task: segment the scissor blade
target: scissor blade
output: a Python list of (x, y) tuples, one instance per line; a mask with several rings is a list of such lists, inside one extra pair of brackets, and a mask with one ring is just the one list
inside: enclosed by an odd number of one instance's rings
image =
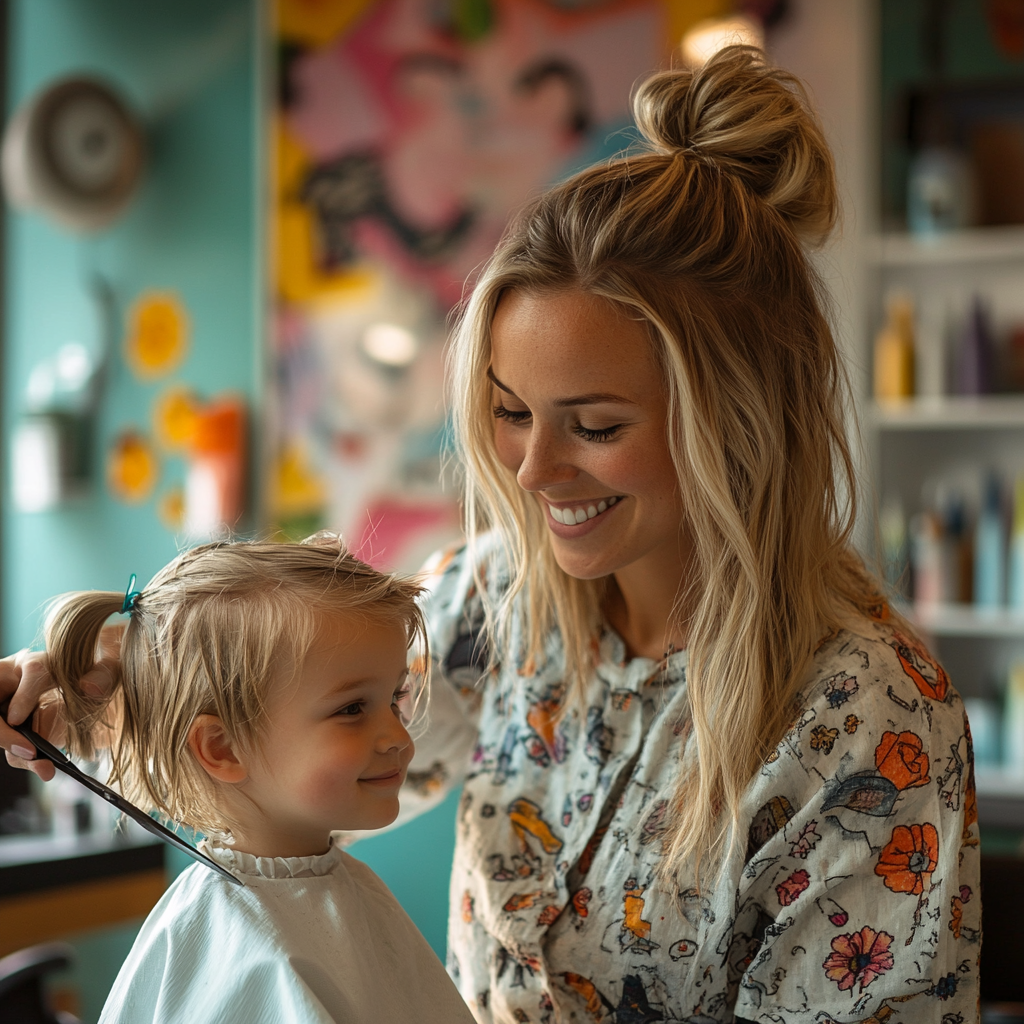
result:
[(35, 732), (29, 726), (23, 725), (11, 726), (35, 746), (38, 754), (52, 762), (55, 767), (110, 803), (156, 837), (186, 854), (237, 885), (244, 886), (244, 882), (221, 865), (192, 846), (154, 819), (146, 812), (132, 804), (111, 788), (81, 770), (57, 748)]

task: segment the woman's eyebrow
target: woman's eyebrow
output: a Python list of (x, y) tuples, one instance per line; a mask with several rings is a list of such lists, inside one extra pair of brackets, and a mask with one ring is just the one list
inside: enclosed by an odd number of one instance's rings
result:
[(517, 398), (519, 397), (506, 385), (501, 382), (496, 376), (490, 366), (486, 370), (487, 377), (494, 385), (502, 391)]
[[(612, 393), (600, 392), (594, 392), (555, 400), (553, 404), (560, 408), (607, 403), (635, 405), (636, 401), (626, 397)], [(518, 399), (514, 391), (497, 378), (489, 366), (486, 372), (491, 382), (502, 391)]]

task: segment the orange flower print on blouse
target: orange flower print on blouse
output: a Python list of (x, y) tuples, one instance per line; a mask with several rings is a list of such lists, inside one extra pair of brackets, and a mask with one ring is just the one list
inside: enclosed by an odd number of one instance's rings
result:
[(919, 895), (930, 885), (931, 874), (938, 864), (938, 837), (936, 828), (929, 823), (906, 826), (896, 826), (893, 830), (891, 840), (883, 849), (874, 870), (876, 875), (882, 877), (886, 887), (895, 892)]
[(962, 921), (963, 915), (963, 900), (959, 897), (952, 897), (951, 902), (951, 918), (948, 924), (948, 928), (952, 933), (954, 938), (959, 939), (961, 934)]
[(921, 738), (913, 732), (905, 731), (898, 735), (890, 731), (885, 731), (875, 751), (875, 763), (881, 774), (888, 779), (900, 790), (924, 785), (929, 782), (929, 758), (924, 752)]
[(892, 969), (895, 960), (889, 949), (894, 935), (865, 926), (860, 931), (835, 937), (831, 942), (832, 953), (828, 956), (822, 965), (828, 978), (837, 983), (840, 991), (847, 991), (859, 982), (861, 993), (880, 975)]
[(891, 638), (888, 642), (897, 655), (903, 671), (907, 674), (924, 697), (941, 702), (945, 700), (950, 685), (948, 676), (942, 667), (934, 661), (921, 643), (893, 629)]

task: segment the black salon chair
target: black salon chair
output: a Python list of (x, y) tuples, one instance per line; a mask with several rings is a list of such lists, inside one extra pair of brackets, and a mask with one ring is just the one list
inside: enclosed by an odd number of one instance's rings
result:
[(51, 972), (67, 969), (73, 962), (74, 950), (64, 943), (48, 943), (24, 949), (0, 959), (0, 1019), (5, 1024), (81, 1024), (77, 1018), (65, 1012), (50, 1010), (44, 987), (44, 977)]

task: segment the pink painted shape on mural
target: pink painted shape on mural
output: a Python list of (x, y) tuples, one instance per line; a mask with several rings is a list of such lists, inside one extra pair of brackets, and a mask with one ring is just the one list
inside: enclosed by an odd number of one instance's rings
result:
[(291, 70), (293, 87), (298, 95), (298, 100), (287, 117), (289, 127), (315, 161), (325, 161), (355, 150), (374, 148), (383, 141), (387, 127), (379, 101), (373, 90), (367, 87), (357, 69), (334, 49), (322, 49), (308, 54), (296, 61)]
[(586, 80), (590, 114), (598, 132), (627, 118), (631, 86), (664, 59), (665, 11), (659, 0), (606, 4), (597, 9), (567, 12), (537, 0), (495, 0), (496, 27), (479, 41), (467, 45), (432, 26), (424, 0), (383, 0), (352, 30), (322, 50), (300, 59), (295, 70), (298, 100), (288, 114), (289, 127), (320, 161), (370, 149), (378, 156), (392, 210), (414, 230), (442, 229), (468, 210), (475, 216), (470, 229), (446, 255), (426, 262), (407, 250), (393, 232), (371, 217), (360, 225), (356, 235), (359, 251), (430, 287), (445, 306), (460, 299), (463, 283), (490, 254), (509, 216), (527, 197), (559, 175), (584, 142), (568, 128), (569, 91), (558, 77), (547, 79), (531, 91), (516, 86), (525, 70), (555, 59), (576, 68)]
[(373, 502), (366, 512), (367, 522), (354, 553), (359, 558), (378, 569), (389, 570), (402, 561), (402, 552), (425, 535), (445, 527), (454, 527), (458, 520), (458, 508), (453, 502), (440, 502), (416, 504), (389, 498), (381, 498)]

